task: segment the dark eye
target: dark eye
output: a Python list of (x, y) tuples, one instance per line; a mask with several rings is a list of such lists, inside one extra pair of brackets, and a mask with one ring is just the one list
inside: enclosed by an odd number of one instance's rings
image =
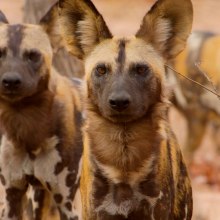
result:
[(35, 61), (39, 59), (38, 58), (40, 57), (40, 54), (37, 52), (30, 52), (28, 56), (29, 60)]
[(99, 74), (105, 74), (106, 72), (106, 68), (104, 67), (97, 67), (97, 69), (96, 69)]
[(140, 74), (142, 74), (146, 72), (148, 68), (146, 67), (137, 67), (137, 72)]
[(3, 53), (0, 49), (0, 60), (3, 56)]

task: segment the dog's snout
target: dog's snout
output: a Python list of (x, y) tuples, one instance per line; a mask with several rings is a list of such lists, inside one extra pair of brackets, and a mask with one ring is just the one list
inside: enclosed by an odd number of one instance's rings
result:
[(129, 107), (130, 103), (131, 103), (130, 98), (130, 96), (126, 93), (117, 93), (119, 94), (112, 95), (109, 99), (109, 104), (111, 108), (119, 112), (121, 112)]
[(6, 88), (6, 89), (13, 90), (18, 89), (22, 84), (21, 76), (17, 73), (5, 73), (2, 78), (1, 80), (2, 86)]

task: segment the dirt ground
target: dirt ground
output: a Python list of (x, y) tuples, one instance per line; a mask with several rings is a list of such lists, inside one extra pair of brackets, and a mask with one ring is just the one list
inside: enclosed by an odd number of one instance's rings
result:
[[(197, 165), (191, 168), (193, 190), (194, 206), (193, 220), (220, 220), (220, 175), (218, 170), (213, 170), (211, 165), (213, 162), (220, 164), (220, 157), (215, 145), (211, 137), (212, 131), (212, 126), (207, 126), (206, 134), (201, 145), (195, 154), (194, 160)], [(92, 0), (98, 9), (103, 15), (113, 34), (124, 35), (131, 35), (135, 33), (139, 26), (142, 18), (146, 12), (155, 1), (153, 0), (105, 0)], [(193, 30), (205, 30), (220, 33), (219, 22), (220, 24), (220, 15), (219, 11), (220, 7), (220, 0), (193, 0), (194, 12), (194, 19)], [(4, 12), (10, 23), (18, 23), (22, 22), (22, 0), (0, 0), (0, 10)], [(184, 143), (187, 137), (187, 126), (186, 121), (182, 115), (176, 110), (172, 108), (169, 114), (170, 122), (173, 129), (176, 134), (180, 144), (180, 146), (184, 146)], [(2, 201), (2, 197), (0, 195), (0, 202)]]

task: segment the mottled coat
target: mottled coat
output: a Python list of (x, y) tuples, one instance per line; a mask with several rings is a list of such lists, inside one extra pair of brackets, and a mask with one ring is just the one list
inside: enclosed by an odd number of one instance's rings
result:
[(82, 140), (81, 135), (82, 111), (81, 100), (78, 87), (70, 80), (65, 77), (58, 74), (51, 64), (53, 55), (52, 49), (58, 46), (61, 38), (55, 30), (58, 19), (57, 4), (51, 8), (51, 9), (41, 20), (40, 25), (23, 24), (9, 25), (4, 15), (0, 11), (0, 119), (2, 138), (0, 160), (1, 172), (0, 176), (5, 192), (4, 206), (1, 219), (8, 220), (18, 220), (22, 219), (26, 199), (25, 195), (30, 184), (42, 188), (41, 190), (37, 190), (34, 199), (34, 219), (47, 219), (47, 213), (50, 209), (51, 197), (55, 201), (60, 213), (60, 219), (65, 220), (74, 220), (78, 219), (76, 210), (73, 205), (74, 196), (79, 185), (80, 173), (80, 163), (82, 155)]
[(164, 64), (169, 60), (177, 56), (183, 49), (191, 30), (192, 20), (192, 6), (190, 0), (159, 0), (145, 16), (141, 26), (135, 36), (127, 37), (113, 37), (99, 12), (98, 12), (90, 0), (60, 0), (59, 7), (61, 32), (66, 42), (67, 48), (72, 54), (84, 60), (85, 66), (85, 77), (84, 98), (87, 118), (83, 129), (84, 141), (83, 167), (80, 187), (82, 196), (83, 214), (85, 220), (141, 220), (190, 220), (192, 215), (192, 195), (189, 175), (176, 139), (167, 122), (166, 116), (168, 104), (168, 96), (169, 90), (166, 85)]

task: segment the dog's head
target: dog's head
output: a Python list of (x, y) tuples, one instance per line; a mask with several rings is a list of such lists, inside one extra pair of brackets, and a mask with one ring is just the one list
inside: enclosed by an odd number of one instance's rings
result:
[[(1, 98), (10, 102), (15, 102), (47, 89), (51, 71), (51, 67), (53, 52), (53, 47), (57, 47), (60, 42), (58, 19), (58, 6), (54, 5), (46, 15), (41, 20), (39, 25), (25, 24), (10, 25), (2, 12), (0, 12), (0, 85), (0, 96)], [(57, 26), (58, 33), (55, 31)]]
[(134, 37), (113, 37), (104, 20), (95, 7), (89, 0), (60, 0), (59, 4), (60, 22), (61, 33), (66, 42), (67, 49), (72, 54), (84, 60), (85, 64), (85, 77), (87, 85), (87, 91), (86, 95), (94, 107), (106, 118), (115, 122), (128, 122), (140, 118), (147, 113), (149, 109), (157, 103), (162, 102), (165, 84), (164, 79), (164, 65), (168, 60), (177, 56), (184, 48), (192, 27), (192, 5), (190, 0), (161, 0), (157, 1), (150, 11), (144, 17), (140, 28)]

